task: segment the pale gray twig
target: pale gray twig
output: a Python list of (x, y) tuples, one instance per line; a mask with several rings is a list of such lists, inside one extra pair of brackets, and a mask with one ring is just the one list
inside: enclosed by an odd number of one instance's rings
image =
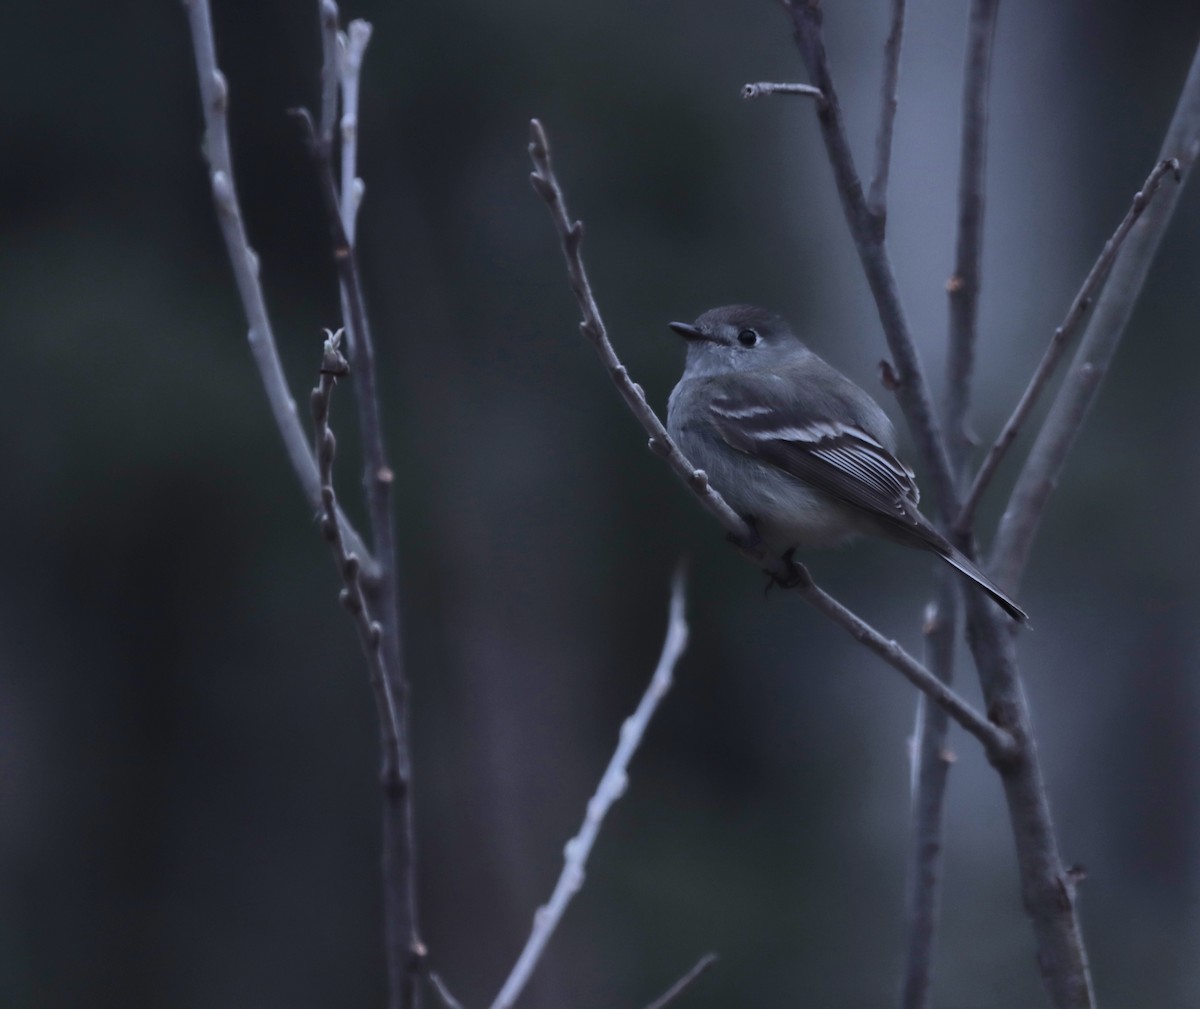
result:
[(532, 931), (512, 970), (491, 1005), (491, 1009), (509, 1009), (522, 992), (570, 901), (583, 884), (586, 863), (610, 806), (627, 790), (629, 764), (659, 703), (671, 686), (675, 667), (687, 644), (688, 628), (686, 619), (684, 574), (681, 568), (673, 578), (667, 631), (659, 660), (648, 686), (635, 711), (622, 725), (617, 746), (594, 794), (588, 803), (585, 817), (579, 831), (565, 846), (563, 869), (548, 901), (535, 913)]
[(464, 1009), (463, 1005), (450, 991), (448, 987), (437, 971), (431, 971), (428, 976), (435, 991), (446, 1009)]
[(646, 400), (641, 387), (633, 382), (609, 341), (581, 257), (582, 222), (570, 220), (562, 191), (553, 170), (547, 138), (539, 121), (532, 120), (529, 150), (534, 167), (530, 183), (546, 203), (559, 236), (566, 262), (568, 278), (583, 316), (580, 330), (593, 345), (625, 402), (650, 436), (650, 445), (698, 498), (703, 507), (729, 532), (730, 538), (747, 557), (759, 565), (780, 584), (798, 591), (806, 601), (829, 617), (897, 669), (981, 741), (994, 760), (1004, 760), (1012, 741), (908, 654), (815, 585), (805, 568), (767, 554), (748, 525), (710, 484), (704, 471), (696, 469), (678, 448)]
[(372, 26), (364, 20), (357, 19), (350, 22), (347, 32), (338, 36), (340, 60), (339, 79), (342, 97), (342, 116), (340, 125), (341, 145), (341, 209), (344, 227), (350, 244), (355, 244), (357, 214), (364, 192), (364, 184), (357, 176), (357, 146), (359, 90), (362, 63), (372, 32)]
[(644, 1008), (646, 1009), (664, 1009), (673, 1002), (695, 982), (700, 976), (718, 960), (717, 954), (711, 952), (706, 954), (687, 972), (672, 985), (660, 996)]
[(1110, 269), (1126, 237), (1149, 203), (1166, 175), (1179, 170), (1178, 160), (1172, 159), (1157, 164), (1138, 193), (1134, 197), (1131, 207), (1104, 247), (1070, 306), (1063, 322), (1055, 331), (1041, 361), (1012, 413), (988, 451), (963, 502), (955, 527), (956, 532), (963, 533), (972, 527), (978, 506), (993, 477), (1024, 424), (1103, 285)]
[(1160, 161), (1177, 161), (1180, 185), (1167, 189), (1147, 207), (1130, 231), (1116, 259), (1071, 366), (1021, 472), (1000, 525), (993, 550), (994, 570), (1001, 585), (1011, 589), (1019, 583), (1040, 521), (1059, 474), (1119, 344), (1154, 255), (1170, 221), (1200, 146), (1200, 51), (1198, 47), (1160, 152)]
[(929, 475), (941, 513), (948, 517), (958, 513), (958, 491), (922, 366), (904, 312), (884, 236), (884, 219), (872, 212), (867, 203), (850, 148), (839, 100), (830, 72), (821, 29), (822, 13), (819, 0), (780, 0), (791, 17), (798, 47), (812, 79), (824, 98), (816, 113), (847, 223), (877, 307), (884, 333), (894, 360), (897, 400), (905, 415), (919, 453)]
[(886, 219), (886, 203), (895, 120), (898, 104), (898, 83), (906, 5), (905, 0), (892, 0), (889, 32), (885, 42), (882, 80), (880, 121), (876, 137), (875, 166), (868, 192), (867, 205), (870, 212), (879, 219)]
[(823, 103), (824, 98), (820, 89), (810, 85), (798, 83), (786, 83), (758, 82), (744, 84), (741, 93), (743, 98), (748, 99), (764, 96), (779, 94), (804, 96), (814, 98), (819, 104)]
[[(293, 469), (311, 506), (319, 511), (322, 505), (318, 468), (284, 375), (260, 283), (258, 257), (250, 247), (236, 191), (227, 126), (228, 94), (226, 81), (217, 64), (208, 0), (185, 0), (193, 43), (205, 125), (205, 150), (218, 218), (249, 328), (247, 338), (275, 421)], [(339, 514), (339, 522), (348, 550), (360, 558), (364, 577), (372, 578), (377, 575), (377, 563), (345, 516)]]

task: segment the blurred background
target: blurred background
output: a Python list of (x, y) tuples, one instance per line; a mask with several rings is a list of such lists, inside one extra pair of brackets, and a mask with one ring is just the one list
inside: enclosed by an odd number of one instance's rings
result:
[[(412, 693), (423, 928), (435, 965), (468, 1007), (486, 1005), (512, 963), (662, 643), (671, 568), (690, 556), (692, 645), (597, 846), (584, 888), (552, 943), (523, 1004), (605, 1009), (642, 1006), (709, 949), (722, 956), (686, 1005), (871, 1007), (894, 1004), (901, 954), (913, 689), (814, 612), (763, 585), (653, 455), (582, 338), (548, 214), (527, 185), (527, 120), (544, 119), (572, 212), (587, 221), (586, 263), (617, 349), (660, 410), (683, 362), (666, 322), (739, 300), (782, 311), (817, 350), (897, 410), (875, 378), (885, 343), (844, 226), (811, 108), (803, 99), (740, 100), (745, 81), (804, 78), (784, 16), (774, 3), (398, 4), (362, 1), (342, 13), (374, 22), (362, 97), (360, 245), (397, 481), (405, 643)], [(210, 199), (190, 38), (180, 4), (60, 2), (8, 10), (0, 123), (0, 321), (8, 369), (0, 438), (0, 523), (7, 532), (0, 582), (0, 1004), (9, 1007), (309, 1007), (382, 1005), (376, 721), (355, 634), (336, 601), (339, 584), (268, 414)], [(1185, 195), (1103, 393), (1048, 511), (1021, 597), (1036, 627), (1019, 645), (1065, 861), (1086, 866), (1081, 912), (1103, 1005), (1194, 1006), (1200, 998), (1200, 595), (1195, 532), (1200, 190)], [(1084, 275), (1152, 165), (1200, 33), (1195, 4), (1012, 0), (1001, 11), (994, 76), (976, 428), (986, 440), (1007, 414)], [(316, 102), (320, 50), (313, 4), (214, 0), (218, 53), (229, 80), (237, 180), (293, 393), (303, 406), (319, 363), (321, 328), (338, 324), (335, 279), (313, 174), (288, 107)], [(956, 188), (965, 3), (911, 4), (902, 71), (888, 234), (906, 307), (940, 397)], [(936, 1006), (981, 1009), (1042, 1005), (1000, 788), (971, 739), (955, 734)], [(884, 543), (808, 557), (819, 582), (913, 652), (932, 583), (928, 559)], [(828, 4), (827, 39), (862, 171), (871, 160), (886, 2)], [(349, 387), (334, 402), (342, 499), (361, 517)], [(988, 501), (980, 529), (986, 542), (1030, 438), (1023, 437)], [(961, 690), (979, 696), (967, 664)]]

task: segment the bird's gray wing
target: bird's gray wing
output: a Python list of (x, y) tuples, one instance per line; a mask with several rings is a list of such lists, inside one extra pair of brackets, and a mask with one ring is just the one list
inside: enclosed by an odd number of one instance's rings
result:
[(732, 448), (775, 467), (841, 501), (911, 529), (916, 523), (919, 494), (912, 471), (873, 435), (855, 423), (832, 421), (801, 404), (755, 401), (735, 387), (727, 387), (709, 400), (710, 419), (717, 433)]

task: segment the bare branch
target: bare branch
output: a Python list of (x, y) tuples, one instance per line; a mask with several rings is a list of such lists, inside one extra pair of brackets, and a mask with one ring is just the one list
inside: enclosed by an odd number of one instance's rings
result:
[(702, 957), (697, 963), (658, 998), (648, 1005), (644, 1009), (665, 1009), (690, 987), (698, 978), (718, 960), (718, 956), (711, 952)]
[(876, 138), (876, 160), (867, 200), (868, 209), (876, 217), (882, 219), (886, 217), (886, 205), (894, 127), (898, 103), (898, 89), (899, 69), (905, 17), (905, 0), (892, 0), (890, 28), (884, 47), (884, 61), (881, 88), (881, 105), (880, 120)]
[(821, 29), (822, 13), (819, 0), (782, 0), (794, 25), (796, 42), (811, 78), (825, 100), (816, 112), (847, 223), (876, 305), (898, 377), (897, 398), (907, 420), (917, 449), (928, 472), (942, 514), (949, 517), (958, 513), (958, 492), (922, 366), (901, 302), (885, 239), (885, 221), (868, 207), (850, 148), (840, 105), (829, 67)]
[[(988, 116), (988, 97), (998, 0), (974, 0), (971, 6), (965, 63), (955, 271), (947, 285), (950, 323), (948, 350), (945, 422), (948, 454), (957, 479), (960, 475), (973, 445), (967, 423), (978, 333), (978, 310), (981, 278)], [(948, 525), (955, 519), (954, 512), (945, 516)]]
[(1050, 494), (1097, 392), (1098, 386), (1116, 351), (1159, 244), (1177, 204), (1182, 188), (1200, 149), (1200, 51), (1198, 47), (1160, 153), (1160, 161), (1178, 160), (1180, 185), (1167, 189), (1151, 203), (1133, 226), (1112, 267), (1075, 358), (1018, 479), (996, 537), (993, 553), (995, 571), (1002, 586), (1014, 589), (1019, 582)]
[[(228, 94), (225, 78), (217, 66), (208, 0), (186, 0), (205, 122), (205, 147), (218, 218), (249, 328), (247, 336), (251, 352), (261, 378), (273, 416), (293, 468), (311, 507), (318, 511), (323, 507), (317, 466), (282, 369), (259, 278), (258, 259), (249, 244), (236, 192), (227, 127)], [(361, 539), (344, 515), (339, 515), (339, 524), (349, 550), (361, 559), (364, 577), (376, 577), (377, 565)]]
[[(947, 747), (948, 721), (945, 711), (928, 703), (924, 695), (919, 696), (912, 748), (912, 826), (906, 914), (906, 943), (900, 1002), (901, 1009), (927, 1009), (929, 1004), (943, 865), (942, 846), (944, 827), (944, 806), (949, 770), (955, 760)], [(960, 594), (950, 572), (938, 568), (938, 600), (929, 607), (923, 628), (926, 664), (938, 678), (949, 687), (954, 675), (954, 651), (959, 629)]]
[(339, 10), (334, 0), (318, 0), (318, 11), (322, 42), (321, 99), (321, 109), (318, 132), (323, 143), (331, 146), (337, 112), (339, 67)]
[(531, 121), (530, 155), (535, 169), (530, 178), (534, 189), (548, 205), (565, 257), (569, 281), (583, 316), (580, 330), (594, 346), (623, 400), (650, 436), (650, 445), (725, 529), (744, 556), (759, 565), (781, 585), (795, 589), (808, 601), (895, 667), (981, 741), (996, 760), (1004, 760), (1012, 741), (898, 646), (818, 588), (804, 569), (767, 553), (755, 533), (710, 484), (705, 473), (689, 463), (648, 404), (640, 386), (633, 382), (609, 341), (581, 259), (582, 222), (571, 222), (560, 185), (553, 171), (547, 138), (539, 121)]
[(671, 686), (675, 667), (687, 644), (689, 628), (686, 621), (684, 576), (682, 568), (673, 577), (668, 626), (660, 658), (649, 684), (636, 710), (622, 725), (616, 749), (587, 808), (586, 815), (579, 831), (565, 846), (564, 866), (548, 902), (535, 912), (533, 929), (515, 965), (492, 1004), (491, 1009), (508, 1009), (516, 1001), (540, 959), (545, 947), (572, 898), (583, 885), (586, 863), (606, 815), (614, 802), (624, 794), (628, 784), (628, 767), (661, 700)]
[(1073, 301), (1062, 324), (1056, 329), (1041, 361), (1010, 417), (989, 449), (965, 499), (955, 526), (956, 532), (963, 533), (972, 527), (978, 506), (1007, 452), (1015, 440), (1099, 292), (1120, 249), (1133, 226), (1146, 208), (1166, 175), (1173, 172), (1178, 179), (1179, 165), (1175, 158), (1157, 164), (1134, 199), (1128, 212), (1104, 247)]
[(462, 1003), (452, 994), (438, 972), (432, 971), (429, 974), (429, 979), (436, 993), (446, 1009), (464, 1009)]
[[(416, 870), (409, 740), (407, 731), (408, 683), (404, 668), (397, 597), (399, 572), (392, 513), (393, 472), (387, 460), (373, 345), (352, 234), (361, 182), (353, 178), (355, 130), (350, 130), (349, 159), (352, 204), (343, 208), (332, 169), (333, 146), (317, 133), (310, 115), (301, 109), (297, 113), (305, 127), (332, 238), (332, 254), (338, 274), (344, 326), (348, 338), (363, 447), (363, 482), (379, 574), (363, 588), (382, 630), (381, 660), (394, 711), (397, 741), (392, 751), (394, 759), (384, 759), (381, 775), (384, 801), (383, 832), (383, 894), (389, 1001), (393, 1009), (411, 1009), (417, 1002), (426, 949), (420, 938), (416, 902)], [(345, 113), (357, 117), (357, 82), (362, 54), (371, 30), (364, 23), (354, 22), (347, 43), (340, 41), (339, 75)]]
[(759, 82), (745, 84), (741, 92), (742, 98), (747, 99), (778, 94), (807, 96), (815, 99), (819, 105), (825, 101), (820, 89), (810, 85), (797, 83), (783, 83)]

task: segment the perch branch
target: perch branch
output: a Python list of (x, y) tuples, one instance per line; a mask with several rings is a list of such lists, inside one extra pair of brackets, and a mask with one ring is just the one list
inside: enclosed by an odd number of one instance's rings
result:
[(1100, 291), (1127, 236), (1153, 198), (1165, 176), (1180, 169), (1176, 159), (1161, 162), (1153, 169), (1142, 188), (1134, 197), (1131, 207), (1099, 255), (1070, 306), (1063, 322), (1055, 331), (1040, 363), (1011, 415), (987, 453), (964, 500), (955, 528), (956, 532), (963, 533), (972, 527), (978, 506), (1000, 465), (1028, 418), (1041, 394)]
[(689, 628), (686, 621), (684, 576), (681, 568), (673, 577), (668, 625), (660, 658), (646, 690), (635, 711), (622, 725), (617, 746), (594, 794), (588, 803), (585, 818), (578, 833), (566, 844), (563, 869), (548, 901), (535, 913), (533, 929), (512, 970), (492, 1004), (491, 1009), (509, 1009), (522, 992), (569, 903), (584, 881), (586, 863), (608, 811), (614, 802), (623, 795), (628, 785), (628, 767), (660, 702), (671, 686), (675, 667), (687, 644)]
[(993, 760), (1003, 761), (1010, 752), (1012, 740), (945, 685), (910, 655), (820, 589), (801, 565), (790, 565), (764, 551), (748, 525), (710, 484), (704, 471), (696, 469), (678, 448), (646, 400), (641, 387), (633, 382), (609, 341), (581, 257), (582, 222), (571, 222), (560, 185), (553, 171), (548, 142), (540, 122), (532, 120), (530, 154), (535, 168), (530, 180), (536, 192), (546, 202), (557, 231), (566, 262), (568, 278), (583, 316), (580, 330), (593, 345), (627, 406), (650, 436), (650, 446), (697, 497), (700, 503), (727, 531), (744, 556), (758, 564), (778, 582), (796, 590), (811, 605), (829, 617), (899, 671), (938, 704), (983, 744)]
[[(228, 92), (225, 78), (217, 64), (208, 0), (185, 0), (197, 69), (205, 127), (205, 151), (218, 218), (249, 329), (247, 338), (273, 417), (293, 469), (313, 510), (323, 510), (317, 463), (310, 448), (283, 371), (259, 278), (259, 259), (250, 247), (236, 191), (227, 126)], [(339, 513), (339, 523), (349, 551), (360, 558), (364, 577), (373, 577), (377, 572), (376, 562), (346, 517)]]

